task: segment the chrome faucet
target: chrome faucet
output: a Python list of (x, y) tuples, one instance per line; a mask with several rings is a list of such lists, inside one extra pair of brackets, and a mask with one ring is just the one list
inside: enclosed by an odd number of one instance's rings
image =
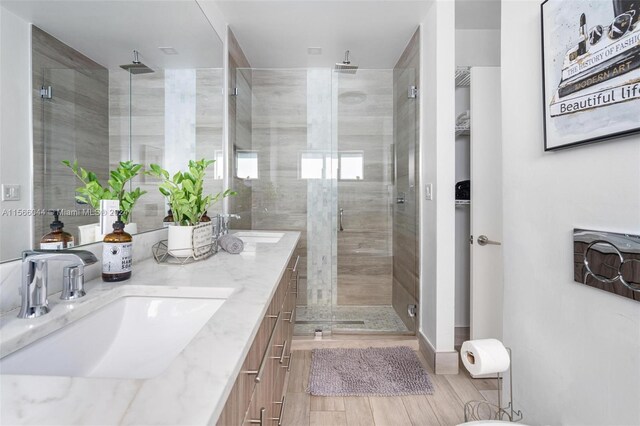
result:
[(237, 219), (241, 219), (241, 216), (237, 214), (220, 214), (219, 217), (220, 223), (218, 229), (219, 227), (219, 236), (228, 234), (229, 228), (230, 230), (229, 223), (231, 218)]
[(61, 250), (57, 251), (23, 251), (22, 256), (22, 281), (20, 289), (22, 303), (18, 318), (33, 318), (41, 316), (49, 312), (48, 303), (48, 261), (65, 261), (74, 263), (63, 268), (63, 286), (61, 300), (68, 300), (78, 299), (86, 294), (84, 290), (84, 266), (97, 262), (97, 258), (91, 252), (83, 250)]

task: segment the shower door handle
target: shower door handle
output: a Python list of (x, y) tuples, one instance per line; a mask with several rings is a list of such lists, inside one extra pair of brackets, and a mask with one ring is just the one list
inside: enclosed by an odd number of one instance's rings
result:
[(343, 218), (344, 210), (345, 209), (341, 208), (339, 210), (339, 231), (344, 231), (343, 224)]

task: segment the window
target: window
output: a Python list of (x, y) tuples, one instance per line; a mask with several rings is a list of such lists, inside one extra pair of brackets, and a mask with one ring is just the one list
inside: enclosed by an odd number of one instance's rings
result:
[(244, 179), (258, 179), (258, 151), (236, 151), (236, 177)]
[(339, 180), (364, 180), (364, 155), (362, 151), (352, 151), (350, 152), (339, 152)]
[(324, 161), (324, 155), (319, 152), (302, 152), (300, 156), (300, 179), (322, 179), (324, 176), (324, 170), (325, 166)]

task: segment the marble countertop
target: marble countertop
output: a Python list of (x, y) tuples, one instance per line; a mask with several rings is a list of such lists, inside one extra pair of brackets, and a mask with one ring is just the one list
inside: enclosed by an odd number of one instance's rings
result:
[(75, 302), (61, 302), (56, 294), (49, 297), (51, 312), (43, 317), (29, 320), (16, 319), (17, 309), (0, 317), (1, 355), (12, 352), (124, 295), (146, 295), (190, 297), (206, 288), (232, 289), (232, 294), (186, 347), (160, 376), (149, 379), (127, 379), (10, 375), (0, 375), (0, 423), (5, 425), (22, 424), (74, 424), (93, 425), (104, 424), (149, 425), (153, 424), (190, 425), (214, 424), (221, 412), (282, 275), (300, 237), (299, 232), (286, 232), (278, 243), (245, 243), (245, 250), (239, 256), (221, 252), (207, 260), (183, 266), (157, 264), (151, 259), (135, 264), (132, 279), (121, 283), (103, 283), (100, 279), (87, 282), (87, 296)]

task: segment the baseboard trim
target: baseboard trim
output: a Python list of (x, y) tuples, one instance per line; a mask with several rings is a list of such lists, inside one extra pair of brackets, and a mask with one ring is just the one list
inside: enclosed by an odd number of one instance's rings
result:
[(418, 333), (418, 339), (419, 349), (434, 372), (439, 375), (444, 374), (450, 374), (457, 375), (459, 370), (458, 355), (458, 351), (443, 351), (437, 352), (435, 349), (422, 333)]

